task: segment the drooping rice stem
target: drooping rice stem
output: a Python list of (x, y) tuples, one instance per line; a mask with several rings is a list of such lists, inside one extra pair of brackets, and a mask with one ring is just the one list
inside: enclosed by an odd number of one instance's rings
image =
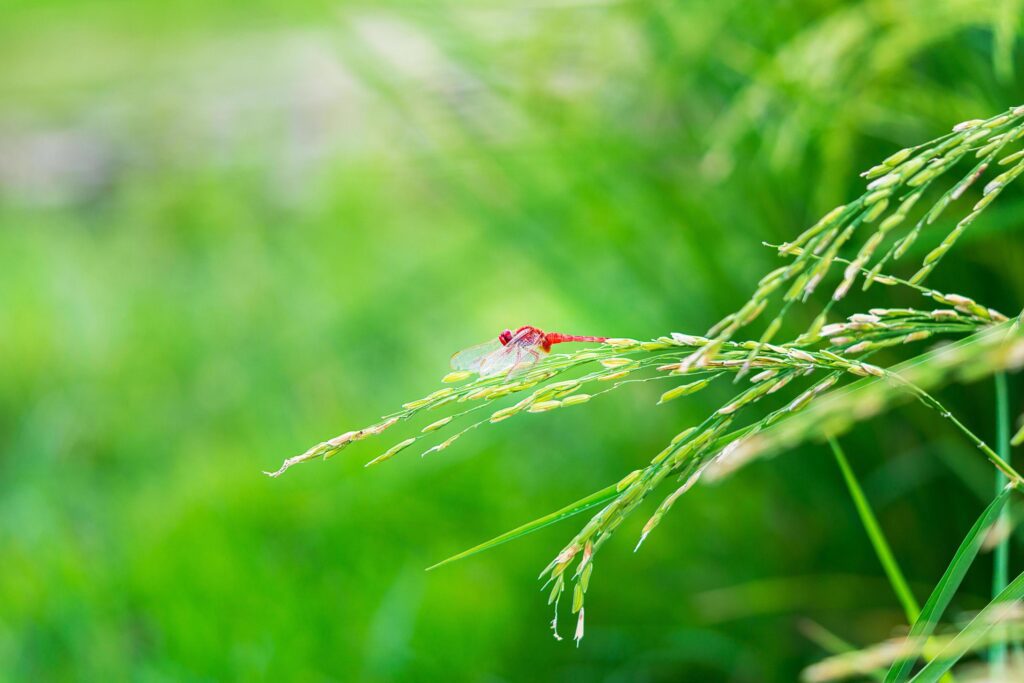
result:
[[(997, 373), (994, 380), (996, 412), (996, 447), (1001, 457), (1010, 464), (1010, 422), (1006, 373)], [(1006, 587), (1008, 581), (1009, 565), (1009, 535), (1006, 531), (1011, 523), (1008, 508), (1004, 508), (996, 527), (1004, 534), (995, 548), (993, 558), (993, 572), (992, 593), (993, 597), (1000, 594)], [(992, 677), (996, 680), (1000, 680), (1005, 676), (1007, 648), (1005, 640), (997, 640), (989, 649), (989, 660), (992, 666)], [(995, 472), (995, 491), (997, 495), (1006, 484), (1007, 479), (1002, 471)]]
[(856, 477), (841, 447), (835, 438), (829, 437), (828, 441), (853, 500), (862, 524), (896, 595), (902, 606), (907, 617), (908, 623), (914, 623), (920, 615), (920, 607), (909, 586), (898, 564)]

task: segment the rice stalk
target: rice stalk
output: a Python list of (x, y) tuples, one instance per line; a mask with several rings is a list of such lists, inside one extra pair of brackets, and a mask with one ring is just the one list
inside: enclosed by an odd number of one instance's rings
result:
[[(571, 593), (571, 612), (577, 616), (575, 640), (583, 639), (586, 594), (594, 571), (594, 557), (620, 526), (651, 494), (674, 481), (644, 526), (634, 550), (638, 550), (671, 509), (698, 480), (719, 480), (755, 459), (778, 453), (805, 441), (832, 439), (910, 397), (917, 398), (969, 440), (1013, 489), (1024, 486), (1024, 478), (1011, 466), (1007, 452), (1008, 418), (1001, 423), (996, 452), (929, 393), (946, 382), (969, 382), (1024, 366), (1024, 333), (1019, 316), (1013, 320), (967, 295), (937, 291), (922, 284), (977, 219), (1024, 170), (1024, 108), (1015, 107), (993, 117), (963, 122), (940, 138), (896, 152), (863, 174), (868, 183), (862, 195), (832, 210), (789, 242), (772, 247), (788, 262), (761, 277), (749, 300), (702, 335), (673, 333), (650, 340), (614, 339), (592, 348), (546, 356), (521, 377), (478, 376), (462, 371), (447, 374), (438, 390), (410, 402), (368, 427), (343, 433), (286, 460), (268, 476), (278, 477), (294, 465), (317, 458), (327, 459), (356, 442), (379, 436), (400, 423), (419, 423), (419, 428), (366, 463), (369, 467), (390, 460), (423, 443), (422, 455), (441, 453), (469, 431), (513, 419), (529, 419), (587, 403), (629, 385), (662, 381), (658, 404), (691, 399), (720, 377), (730, 377), (734, 387), (728, 400), (708, 408), (702, 422), (684, 427), (649, 463), (590, 496), (439, 563), (435, 567), (481, 552), (582, 512), (598, 509), (540, 573), (556, 614), (552, 625), (557, 637), (557, 611), (562, 593)], [(985, 184), (972, 210), (924, 258), (920, 268), (907, 278), (882, 271), (901, 257), (997, 166), (1007, 169)], [(865, 290), (875, 283), (908, 289), (927, 299), (927, 305), (896, 308), (883, 305), (829, 320), (860, 278)], [(878, 529), (868, 523), (862, 504), (857, 505), (910, 621), (921, 623), (913, 600)], [(804, 333), (785, 337), (788, 313), (812, 303), (817, 289), (827, 283), (832, 293), (810, 314), (814, 321)], [(960, 339), (888, 367), (872, 362), (875, 356), (952, 336)], [(738, 342), (739, 333), (770, 314), (762, 333)], [(971, 157), (976, 160), (964, 175), (952, 172)], [(1003, 595), (1010, 587), (996, 577), (996, 589)], [(943, 189), (929, 206), (925, 200), (933, 189)]]

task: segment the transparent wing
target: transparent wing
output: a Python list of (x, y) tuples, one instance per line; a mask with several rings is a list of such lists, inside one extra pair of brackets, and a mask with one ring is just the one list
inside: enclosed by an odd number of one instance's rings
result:
[(451, 364), (454, 369), (476, 371), (482, 377), (492, 376), (507, 371), (512, 375), (518, 374), (534, 364), (540, 357), (538, 331), (532, 328), (524, 328), (516, 334), (504, 345), (497, 339), (469, 348), (454, 355), (451, 360)]
[(451, 366), (454, 370), (467, 370), (479, 372), (480, 366), (487, 357), (501, 351), (505, 350), (498, 339), (493, 339), (487, 342), (470, 347), (453, 355), (450, 362)]
[(509, 341), (506, 349), (515, 349), (507, 364), (509, 368), (508, 374), (510, 378), (524, 373), (540, 359), (542, 352), (541, 344), (544, 338), (543, 332), (532, 327), (524, 327)]
[(524, 351), (522, 347), (509, 344), (486, 356), (482, 359), (478, 369), (480, 376), (484, 377), (496, 375), (513, 368), (517, 365)]
[(480, 368), (480, 376), (489, 376), (499, 374), (507, 371), (509, 378), (517, 376), (528, 370), (539, 360), (541, 353), (537, 347), (529, 346), (520, 346), (509, 344), (500, 351), (490, 356), (486, 357)]
[(508, 377), (514, 377), (524, 373), (532, 367), (540, 358), (541, 352), (534, 348), (521, 347), (518, 355), (508, 373)]

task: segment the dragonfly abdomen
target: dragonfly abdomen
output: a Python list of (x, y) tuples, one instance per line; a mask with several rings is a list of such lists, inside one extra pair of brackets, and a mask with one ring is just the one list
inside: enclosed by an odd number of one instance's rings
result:
[(606, 341), (607, 337), (572, 335), (552, 332), (545, 335), (544, 344), (543, 344), (545, 351), (550, 350), (551, 345), (570, 342), (593, 342), (602, 343)]

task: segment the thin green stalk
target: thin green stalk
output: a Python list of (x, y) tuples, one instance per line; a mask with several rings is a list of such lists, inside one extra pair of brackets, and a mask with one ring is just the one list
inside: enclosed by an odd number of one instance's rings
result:
[(900, 381), (914, 393), (926, 404), (938, 411), (941, 416), (949, 420), (971, 441), (975, 444), (996, 468), (1000, 472), (1007, 477), (1014, 487), (1020, 488), (1024, 486), (1024, 478), (1004, 459), (968, 428), (954, 415), (929, 393), (895, 374), (887, 373), (887, 376), (893, 377)]
[[(804, 635), (820, 647), (834, 655), (857, 652), (857, 648), (853, 645), (827, 629), (822, 625), (807, 619), (801, 626)], [(876, 680), (883, 683), (886, 673), (884, 669), (876, 668), (868, 674)]]
[[(913, 624), (908, 635), (908, 639), (925, 638), (931, 635), (962, 582), (964, 577), (983, 545), (984, 538), (992, 524), (997, 520), (1011, 494), (1009, 487), (1002, 490), (986, 508), (965, 536), (944, 573), (936, 585), (926, 602), (919, 618)], [(886, 683), (902, 683), (907, 680), (917, 657), (906, 657), (893, 663), (886, 677)]]
[(870, 506), (850, 466), (843, 450), (834, 438), (829, 437), (828, 441), (848, 488), (866, 532), (894, 591), (903, 608), (909, 623), (914, 623), (920, 615), (920, 607), (912, 593)]
[[(996, 447), (1000, 455), (1009, 465), (1010, 461), (1010, 423), (1006, 376), (1004, 372), (995, 375), (996, 417)], [(1007, 534), (997, 545), (994, 552), (992, 596), (999, 595), (1006, 587), (1008, 580), (1009, 550), (1009, 538)], [(1005, 676), (1007, 654), (1006, 641), (998, 639), (989, 649), (989, 660), (993, 669), (992, 675), (998, 680)], [(995, 489), (997, 494), (1005, 487), (1007, 480), (1002, 471), (997, 471), (995, 477)], [(1008, 508), (1005, 508), (1000, 517), (999, 524), (1001, 528), (1010, 523)]]
[(430, 571), (445, 565), (471, 556), (533, 532), (601, 504), (615, 497), (618, 492), (618, 484), (614, 484), (588, 496), (558, 510), (512, 530), (439, 562), (425, 569)]
[(1008, 618), (1006, 614), (1001, 612), (1007, 604), (1021, 600), (1024, 596), (1024, 573), (1021, 573), (1002, 591), (963, 629), (959, 632), (947, 646), (912, 679), (912, 683), (935, 683), (966, 654), (977, 641), (986, 636), (989, 631)]

